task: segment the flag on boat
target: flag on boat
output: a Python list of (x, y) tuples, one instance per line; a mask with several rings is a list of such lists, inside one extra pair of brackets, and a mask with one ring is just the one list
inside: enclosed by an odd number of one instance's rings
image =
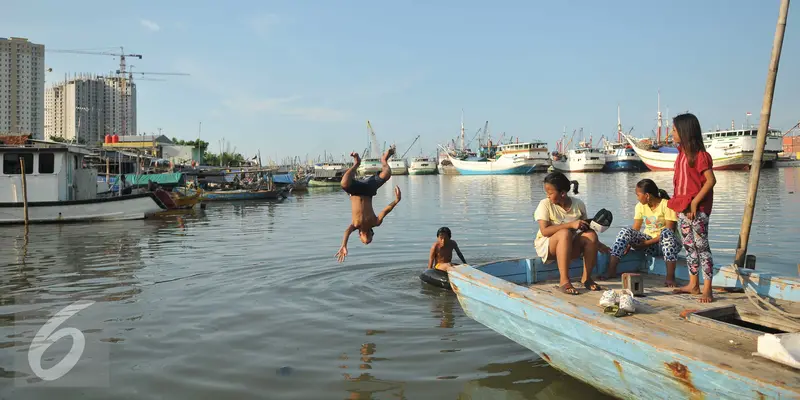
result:
[(751, 116), (752, 114), (749, 112), (746, 113), (747, 116)]

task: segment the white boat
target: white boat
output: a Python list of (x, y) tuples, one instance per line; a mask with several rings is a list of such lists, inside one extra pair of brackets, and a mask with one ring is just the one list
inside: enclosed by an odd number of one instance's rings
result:
[(505, 154), (495, 159), (468, 160), (461, 160), (448, 155), (449, 160), (461, 175), (495, 175), (518, 174), (529, 174), (539, 165), (537, 161), (531, 160), (526, 157), (509, 154)]
[(554, 157), (552, 161), (553, 170), (563, 172), (593, 172), (602, 171), (605, 166), (605, 155), (599, 149), (582, 146), (575, 149), (571, 149), (565, 154), (560, 154)]
[(392, 175), (405, 175), (409, 174), (409, 171), (406, 159), (391, 158), (388, 162)]
[[(16, 146), (0, 146), (3, 163), (0, 173), (0, 224), (25, 224), (24, 214), (25, 192), (27, 192), (28, 223), (55, 223), (81, 221), (142, 219), (168, 208), (151, 192), (145, 193), (97, 198), (97, 170), (83, 167), (83, 158), (92, 153), (81, 147), (40, 142), (34, 145)], [(23, 192), (20, 157), (24, 160), (26, 188)]]
[(534, 141), (530, 142), (502, 144), (498, 145), (498, 155), (509, 155), (523, 157), (531, 164), (534, 165), (533, 171), (546, 171), (550, 164), (550, 160), (546, 143), (541, 141)]
[[(703, 133), (705, 149), (712, 157), (714, 170), (748, 170), (751, 164), (756, 143), (757, 129), (741, 129), (737, 130), (716, 131)], [(654, 171), (674, 171), (674, 164), (678, 154), (677, 149), (671, 146), (663, 146), (654, 150), (648, 139), (642, 140), (626, 135), (626, 139), (632, 146), (634, 150), (648, 168)], [(779, 130), (769, 128), (763, 159), (767, 167), (772, 166), (777, 158), (777, 154), (783, 151), (782, 142), (783, 133)]]
[(373, 175), (378, 173), (382, 170), (382, 166), (381, 162), (379, 158), (363, 158), (357, 170), (357, 174), (362, 176)]
[(435, 160), (430, 158), (424, 157), (416, 157), (412, 159), (411, 164), (408, 169), (409, 175), (432, 175), (437, 173), (437, 165)]

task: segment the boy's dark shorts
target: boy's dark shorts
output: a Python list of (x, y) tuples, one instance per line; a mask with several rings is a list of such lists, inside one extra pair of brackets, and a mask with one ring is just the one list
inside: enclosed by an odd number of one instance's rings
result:
[(377, 174), (364, 178), (354, 179), (348, 188), (343, 190), (352, 196), (362, 196), (373, 197), (377, 194), (377, 190), (386, 182)]

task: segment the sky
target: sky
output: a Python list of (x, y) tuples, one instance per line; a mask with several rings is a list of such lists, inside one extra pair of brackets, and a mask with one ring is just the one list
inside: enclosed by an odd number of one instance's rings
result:
[[(211, 143), (210, 151), (217, 152), (223, 141), (248, 158), (260, 150), (263, 160), (291, 157), (314, 158), (326, 153), (339, 159), (352, 151), (362, 152), (370, 145), (366, 121), (370, 121), (381, 145), (395, 143), (402, 154), (420, 136), (406, 156), (435, 155), (437, 145), (458, 137), (462, 112), (468, 142), (488, 119), (491, 137), (545, 140), (552, 150), (563, 133), (582, 128), (586, 137), (616, 136), (618, 104), (624, 130), (640, 137), (651, 135), (656, 126), (658, 92), (664, 117), (688, 111), (697, 115), (704, 130), (729, 127), (732, 119), (739, 127), (751, 111), (750, 123), (758, 123), (780, 2), (776, 0), (616, 0), (608, 3), (590, 0), (537, 1), (409, 0), (400, 2), (352, 0), (225, 1), (103, 1), (5, 0), (0, 20), (0, 37), (24, 37), (49, 49), (113, 50), (123, 45), (126, 53), (141, 54), (143, 59), (128, 60), (134, 71), (186, 73), (190, 76), (148, 76), (165, 81), (138, 81), (138, 133), (157, 133), (188, 140), (199, 137)], [(789, 14), (770, 125), (787, 131), (800, 118), (800, 13), (796, 6)], [(119, 60), (110, 56), (46, 53), (47, 85), (74, 73), (105, 74), (118, 69)]]

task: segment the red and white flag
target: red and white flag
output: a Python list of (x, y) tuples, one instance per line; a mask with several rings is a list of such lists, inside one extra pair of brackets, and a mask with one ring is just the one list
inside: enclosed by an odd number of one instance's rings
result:
[(752, 114), (749, 112), (746, 113), (747, 116), (751, 116)]

